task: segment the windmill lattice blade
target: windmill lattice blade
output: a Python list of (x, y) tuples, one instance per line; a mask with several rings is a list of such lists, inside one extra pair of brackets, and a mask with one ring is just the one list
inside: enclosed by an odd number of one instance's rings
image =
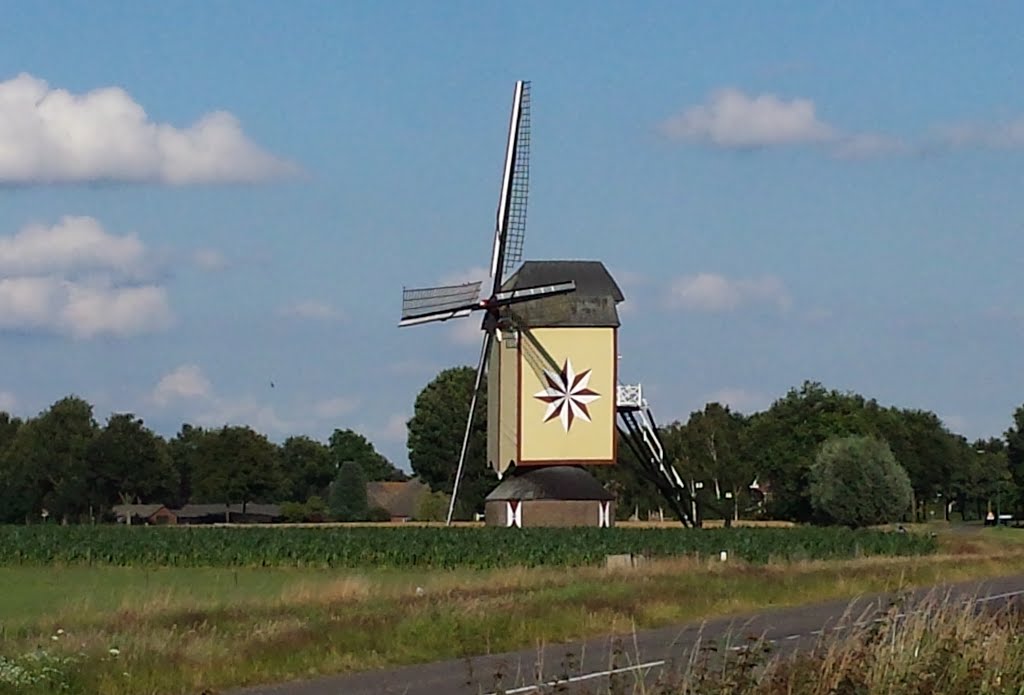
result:
[[(522, 254), (523, 233), (525, 228), (525, 183), (528, 179), (529, 165), (528, 151), (529, 131), (529, 82), (518, 81), (515, 88), (512, 111), (510, 117), (509, 129), (502, 183), (498, 205), (491, 265), (492, 295), (499, 290), (508, 266), (507, 259), (509, 250), (510, 222), (518, 218), (518, 238), (511, 251), (517, 263)], [(527, 105), (525, 131), (523, 127), (523, 108), (524, 100)], [(521, 149), (520, 138), (525, 134), (527, 143), (525, 151)]]
[(452, 521), (458, 489), (464, 467), (478, 396), (481, 388), (483, 376), (487, 369), (493, 335), (492, 331), (486, 331), (483, 339), (474, 388), (470, 404), (464, 436), (446, 522), (449, 527)]
[(522, 259), (526, 227), (530, 161), (531, 124), (530, 113), (530, 83), (525, 81), (520, 106), (520, 114), (516, 144), (517, 149), (514, 164), (508, 221), (505, 233), (505, 249), (502, 276), (505, 277)]
[(474, 308), (478, 308), (482, 281), (457, 285), (412, 289), (403, 288), (402, 311), (402, 325), (424, 322), (428, 320), (443, 320), (459, 315), (465, 315)]

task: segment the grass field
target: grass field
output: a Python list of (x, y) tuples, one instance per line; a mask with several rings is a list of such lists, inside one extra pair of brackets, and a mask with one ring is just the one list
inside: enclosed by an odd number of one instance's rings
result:
[[(658, 560), (632, 570), (533, 568), (490, 570), (385, 570), (62, 567), (0, 567), (0, 655), (0, 693), (54, 693), (56, 678), (68, 693), (98, 695), (181, 693), (455, 657), (673, 623), (717, 615), (742, 613), (768, 605), (789, 605), (868, 592), (1024, 571), (1024, 534), (1005, 528), (940, 533), (941, 551), (933, 556), (751, 564), (687, 558)], [(50, 682), (2, 684), (27, 668), (18, 659), (43, 645), (51, 665)]]

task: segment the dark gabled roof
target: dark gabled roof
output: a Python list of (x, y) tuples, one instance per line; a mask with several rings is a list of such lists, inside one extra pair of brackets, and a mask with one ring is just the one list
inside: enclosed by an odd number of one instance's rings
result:
[(601, 261), (564, 260), (560, 261), (527, 261), (503, 283), (502, 289), (511, 290), (515, 288), (554, 284), (571, 280), (576, 283), (576, 291), (569, 293), (517, 304), (511, 308), (515, 315), (531, 327), (556, 326), (600, 327), (616, 327), (620, 325), (616, 305), (624, 300), (624, 295)]
[(616, 497), (603, 487), (600, 482), (584, 469), (573, 466), (550, 466), (548, 467), (519, 469), (512, 475), (506, 478), (485, 498), (489, 501), (516, 500), (612, 500)]
[(388, 511), (392, 517), (402, 517), (415, 518), (419, 501), (422, 495), (429, 492), (429, 486), (416, 478), (405, 482), (380, 481), (368, 482), (367, 487), (367, 497), (371, 507), (380, 507)]
[[(218, 515), (224, 515), (226, 511), (235, 514), (243, 514), (243, 505), (239, 504), (211, 503), (206, 504), (187, 504), (180, 509), (172, 511), (180, 518), (186, 519), (191, 518), (199, 518)], [(245, 514), (263, 515), (274, 517), (281, 515), (280, 506), (272, 504), (248, 503), (245, 506)]]

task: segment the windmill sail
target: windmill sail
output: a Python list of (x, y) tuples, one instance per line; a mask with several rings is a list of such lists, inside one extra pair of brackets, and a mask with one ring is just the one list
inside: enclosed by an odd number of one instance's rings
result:
[(491, 275), (493, 280), (492, 294), (498, 291), (505, 276), (522, 258), (525, 235), (529, 180), (530, 110), (529, 81), (518, 81), (516, 85), (510, 122), (505, 164), (498, 207), (492, 256)]
[(474, 309), (480, 306), (480, 292), (482, 281), (462, 284), (413, 289), (403, 288), (403, 294), (400, 326), (409, 325), (431, 321), (440, 321), (467, 315)]

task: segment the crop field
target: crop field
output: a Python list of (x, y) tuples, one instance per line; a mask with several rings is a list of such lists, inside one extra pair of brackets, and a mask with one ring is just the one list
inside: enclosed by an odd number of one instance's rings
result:
[(0, 527), (0, 565), (78, 565), (160, 567), (263, 567), (492, 569), (504, 567), (581, 566), (602, 564), (608, 554), (640, 554), (651, 558), (688, 556), (715, 557), (724, 549), (732, 558), (759, 564), (775, 561), (845, 559), (867, 556), (922, 555), (936, 551), (936, 540), (926, 535), (832, 528), (762, 529), (714, 529), (698, 530), (655, 528), (639, 529), (617, 528), (536, 529), (403, 527), (383, 528), (195, 528), (91, 526)]

